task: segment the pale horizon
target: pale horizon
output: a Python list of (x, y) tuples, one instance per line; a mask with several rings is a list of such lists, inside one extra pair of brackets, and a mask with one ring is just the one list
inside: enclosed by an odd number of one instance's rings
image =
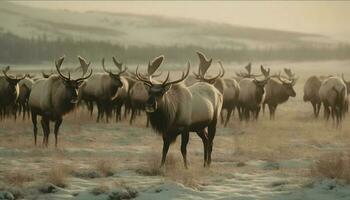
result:
[(211, 21), (216, 22), (251, 27), (263, 28), (319, 34), (331, 37), (335, 39), (349, 41), (350, 29), (348, 25), (348, 19), (350, 19), (350, 2), (326, 2), (322, 1), (316, 2), (308, 2), (290, 1), (284, 2), (274, 1), (262, 2), (250, 1), (246, 2), (238, 1), (231, 2), (223, 1), (170, 1), (164, 2), (158, 1), (154, 2), (146, 1), (90, 1), (86, 2), (76, 1), (18, 1), (17, 3), (27, 6), (52, 9), (63, 9), (80, 12), (93, 11), (100, 11), (118, 13), (126, 13), (146, 15), (158, 15), (170, 17), (177, 17)]

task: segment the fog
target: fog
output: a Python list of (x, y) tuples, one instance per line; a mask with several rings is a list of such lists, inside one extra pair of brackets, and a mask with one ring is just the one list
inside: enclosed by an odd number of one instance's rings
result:
[(339, 40), (344, 40), (349, 41), (350, 28), (347, 21), (350, 17), (350, 2), (342, 1), (335, 2), (333, 1), (314, 1), (310, 2), (292, 1), (279, 2), (277, 1), (250, 1), (246, 2), (240, 1), (229, 2), (201, 1), (172, 1), (162, 2), (158, 1), (154, 2), (144, 1), (91, 1), (87, 2), (71, 1), (20, 1), (15, 3), (17, 3), (29, 6), (53, 9), (64, 9), (81, 12), (94, 10), (95, 11), (102, 11), (120, 13), (127, 13), (153, 15), (159, 15), (207, 20), (238, 25), (254, 27), (268, 28), (320, 34), (330, 36)]

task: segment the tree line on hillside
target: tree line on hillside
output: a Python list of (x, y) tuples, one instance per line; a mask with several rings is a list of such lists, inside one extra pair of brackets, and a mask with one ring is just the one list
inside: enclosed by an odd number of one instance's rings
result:
[(350, 45), (346, 44), (340, 44), (335, 47), (323, 48), (315, 46), (302, 46), (291, 48), (250, 49), (246, 48), (241, 49), (219, 48), (206, 48), (195, 46), (125, 46), (117, 44), (113, 44), (107, 41), (93, 41), (89, 40), (79, 41), (65, 38), (65, 39), (48, 40), (45, 35), (30, 39), (22, 38), (11, 33), (6, 33), (2, 32), (0, 35), (0, 63), (17, 64), (34, 64), (47, 61), (51, 61), (64, 54), (69, 57), (79, 55), (86, 57), (90, 60), (99, 60), (103, 57), (116, 56), (121, 60), (131, 63), (143, 63), (153, 57), (162, 54), (166, 55), (169, 62), (183, 62), (189, 59), (195, 59), (194, 52), (198, 50), (203, 51), (212, 57), (221, 59), (228, 62), (231, 61), (252, 61), (257, 60), (261, 61), (284, 60), (300, 61), (323, 60), (341, 60), (350, 58)]

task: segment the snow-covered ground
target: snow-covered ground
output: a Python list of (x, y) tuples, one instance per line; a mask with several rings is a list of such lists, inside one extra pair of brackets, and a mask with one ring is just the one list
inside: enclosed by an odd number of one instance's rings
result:
[[(350, 199), (350, 188), (345, 182), (311, 176), (310, 168), (323, 153), (348, 151), (350, 140), (348, 136), (350, 125), (346, 117), (342, 129), (335, 129), (330, 122), (326, 123), (322, 118), (315, 120), (312, 115), (312, 106), (302, 101), (303, 85), (307, 77), (313, 74), (323, 75), (344, 73), (350, 79), (349, 61), (344, 62), (284, 63), (266, 63), (274, 73), (285, 67), (292, 66), (299, 78), (296, 88), (298, 96), (277, 108), (276, 121), (270, 121), (267, 112), (256, 122), (240, 123), (235, 115), (226, 129), (219, 124), (214, 142), (213, 161), (210, 169), (202, 168), (202, 143), (196, 134), (191, 134), (188, 148), (189, 170), (184, 169), (181, 156), (179, 142), (172, 144), (165, 168), (159, 169), (162, 144), (162, 139), (146, 126), (145, 115), (140, 116), (134, 125), (130, 126), (127, 119), (120, 123), (95, 123), (95, 115), (91, 119), (85, 109), (81, 108), (65, 117), (60, 133), (58, 150), (53, 147), (53, 137), (51, 133), (49, 148), (34, 147), (31, 120), (10, 120), (0, 121), (0, 199), (8, 198), (12, 195), (26, 199), (119, 199), (134, 198), (142, 200), (167, 199), (270, 199), (288, 200), (311, 199), (319, 200), (334, 199)], [(59, 187), (51, 184), (49, 180), (54, 180), (64, 178), (65, 187)], [(227, 76), (233, 75), (234, 69), (227, 69)], [(53, 179), (54, 175), (58, 170), (58, 178)], [(39, 141), (43, 138), (40, 131)]]

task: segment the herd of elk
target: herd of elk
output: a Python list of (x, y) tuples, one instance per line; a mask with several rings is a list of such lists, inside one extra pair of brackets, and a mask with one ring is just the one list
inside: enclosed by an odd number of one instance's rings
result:
[[(147, 122), (163, 139), (163, 153), (161, 163), (163, 167), (170, 144), (181, 134), (181, 151), (186, 169), (187, 165), (187, 145), (189, 141), (189, 132), (195, 132), (202, 139), (204, 152), (204, 166), (209, 167), (211, 163), (211, 157), (216, 129), (219, 118), (225, 127), (237, 108), (239, 120), (257, 120), (261, 109), (268, 105), (271, 120), (275, 119), (275, 113), (277, 106), (296, 96), (294, 88), (297, 78), (291, 69), (284, 68), (284, 74), (278, 73), (271, 75), (268, 67), (260, 66), (260, 74), (252, 73), (252, 66), (250, 62), (245, 68), (246, 72), (237, 72), (235, 77), (225, 77), (225, 69), (221, 61), (217, 61), (217, 67), (218, 73), (213, 76), (210, 72), (212, 67), (213, 59), (200, 52), (196, 52), (199, 60), (198, 69), (190, 75), (190, 62), (187, 63), (187, 69), (178, 80), (171, 80), (169, 71), (164, 79), (160, 80), (163, 71), (159, 69), (165, 56), (159, 56), (150, 61), (146, 73), (140, 73), (138, 65), (135, 72), (129, 71), (123, 63), (112, 57), (113, 63), (118, 71), (114, 72), (106, 67), (104, 57), (102, 61), (102, 72), (93, 74), (89, 68), (91, 63), (78, 55), (80, 66), (74, 69), (61, 69), (64, 56), (55, 61), (56, 72), (42, 72), (42, 77), (27, 75), (9, 75), (10, 67), (3, 69), (3, 74), (0, 78), (0, 120), (13, 115), (16, 119), (17, 114), (22, 114), (23, 120), (27, 116), (32, 119), (34, 136), (34, 144), (37, 145), (37, 117), (41, 115), (41, 124), (43, 131), (43, 145), (48, 146), (50, 130), (50, 121), (54, 122), (55, 147), (58, 143), (58, 132), (63, 120), (63, 116), (79, 106), (85, 106), (92, 116), (95, 105), (97, 109), (97, 123), (103, 119), (108, 122), (114, 112), (116, 123), (131, 114), (129, 121), (131, 125), (137, 116), (142, 112), (146, 112)], [(330, 115), (338, 127), (349, 107), (348, 97), (350, 89), (350, 82), (346, 81), (344, 76), (312, 76), (305, 81), (303, 101), (310, 101), (313, 107), (314, 114), (317, 118), (322, 104), (324, 108), (324, 116), (328, 120)], [(82, 72), (81, 77), (73, 79), (70, 75)], [(158, 70), (159, 74), (154, 73)]]

